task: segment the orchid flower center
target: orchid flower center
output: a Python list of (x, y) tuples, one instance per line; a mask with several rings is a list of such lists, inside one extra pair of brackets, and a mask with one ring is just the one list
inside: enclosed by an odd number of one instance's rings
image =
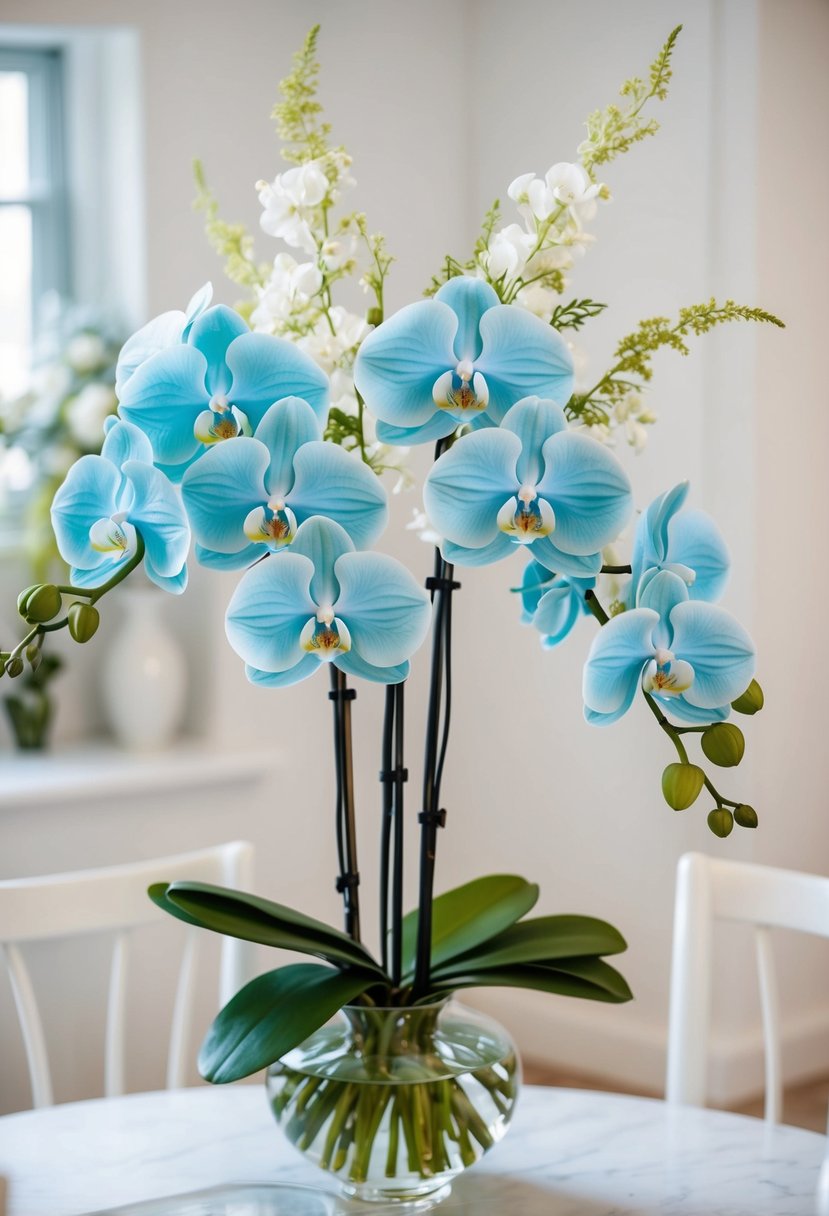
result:
[(489, 391), (485, 378), (480, 372), (476, 372), (471, 361), (463, 358), (457, 365), (454, 371), (450, 370), (439, 376), (433, 387), (432, 394), (436, 406), (440, 409), (456, 411), (459, 416), (485, 411), (489, 403)]
[(303, 628), (300, 637), (300, 647), (308, 653), (313, 654), (322, 662), (331, 662), (338, 654), (348, 652), (351, 648), (351, 636), (344, 622), (335, 616), (332, 606), (318, 609), (316, 616), (311, 618)]
[(692, 666), (685, 661), (676, 659), (671, 651), (658, 648), (646, 667), (643, 676), (643, 687), (646, 692), (662, 696), (679, 696), (691, 686), (694, 680), (694, 671)]
[(206, 410), (199, 414), (194, 425), (194, 435), (201, 443), (210, 444), (237, 436), (241, 429), (238, 413), (235, 408), (224, 395), (219, 394), (212, 397)]
[(555, 517), (552, 507), (545, 500), (538, 497), (535, 487), (522, 486), (517, 495), (510, 498), (499, 511), (497, 518), (498, 527), (517, 544), (530, 544), (536, 539), (549, 535), (555, 528)]
[(119, 512), (110, 517), (104, 517), (95, 522), (89, 530), (89, 537), (91, 546), (96, 552), (117, 555), (118, 560), (135, 551), (136, 542), (135, 529), (126, 522), (126, 512)]
[(253, 508), (246, 517), (244, 523), (244, 532), (249, 541), (268, 545), (273, 548), (280, 548), (292, 543), (297, 529), (297, 521), (293, 512), (282, 499), (268, 501), (266, 505)]

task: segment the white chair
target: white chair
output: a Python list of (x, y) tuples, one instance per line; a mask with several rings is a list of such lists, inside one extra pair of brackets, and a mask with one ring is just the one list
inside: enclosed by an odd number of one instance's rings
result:
[[(105, 1047), (105, 1094), (112, 1097), (124, 1093), (124, 1033), (127, 968), (131, 930), (167, 918), (149, 899), (146, 888), (154, 882), (179, 880), (200, 881), (249, 890), (252, 880), (253, 845), (237, 841), (175, 856), (68, 873), (0, 881), (0, 956), (5, 958), (26, 1052), (35, 1109), (52, 1105), (54, 1100), (44, 1034), (31, 979), (19, 946), (24, 943), (107, 931), (115, 933), (109, 984)], [(197, 954), (206, 932), (188, 925), (177, 986), (167, 1064), (167, 1088), (184, 1085), (189, 1053)], [(223, 938), (219, 990), (222, 1005), (251, 977), (252, 945), (233, 938)]]
[(779, 1011), (770, 928), (787, 928), (829, 938), (829, 877), (719, 859), (690, 852), (678, 860), (671, 983), (666, 1097), (668, 1102), (703, 1106), (706, 1098), (706, 1066), (709, 1031), (713, 926), (715, 919), (754, 924), (765, 1050), (765, 1117), (768, 1122), (781, 1122), (783, 1089), (780, 1050)]

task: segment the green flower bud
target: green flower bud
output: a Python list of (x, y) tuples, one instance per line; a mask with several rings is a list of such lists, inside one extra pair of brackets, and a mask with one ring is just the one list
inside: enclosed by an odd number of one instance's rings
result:
[(701, 746), (704, 753), (711, 762), (722, 767), (732, 767), (738, 765), (743, 757), (745, 746), (745, 741), (741, 730), (733, 724), (721, 722), (708, 727), (701, 735)]
[(707, 822), (710, 829), (717, 837), (725, 838), (732, 832), (734, 819), (730, 811), (725, 808), (719, 807), (708, 813)]
[(681, 763), (671, 763), (665, 769), (662, 776), (662, 791), (666, 801), (675, 811), (683, 810), (691, 806), (698, 796), (704, 784), (704, 771), (696, 765)]
[(13, 678), (22, 674), (24, 669), (24, 664), (23, 660), (18, 654), (6, 661), (4, 669), (9, 676)]
[(743, 694), (731, 703), (733, 709), (741, 714), (752, 715), (761, 710), (764, 705), (764, 695), (761, 687), (756, 680), (752, 680), (750, 685)]
[(367, 323), (375, 327), (381, 324), (383, 318), (381, 310), (377, 307), (371, 307), (367, 313)]
[(70, 634), (75, 641), (82, 643), (89, 641), (97, 631), (100, 621), (100, 615), (96, 608), (89, 604), (76, 601), (70, 607), (68, 613), (68, 626)]
[(37, 641), (30, 644), (26, 650), (26, 658), (31, 666), (32, 671), (36, 671), (40, 665), (43, 658), (41, 646)]
[(752, 829), (757, 828), (758, 824), (758, 817), (754, 808), (747, 804), (739, 804), (734, 811), (734, 818), (737, 824), (742, 827)]
[(27, 620), (38, 623), (46, 622), (54, 618), (60, 612), (62, 601), (61, 594), (55, 586), (50, 584), (44, 584), (35, 588), (29, 595), (25, 602), (24, 614)]
[(29, 586), (19, 593), (17, 600), (17, 605), (18, 611), (21, 616), (26, 616), (26, 607), (29, 597), (39, 590), (41, 584), (34, 584)]

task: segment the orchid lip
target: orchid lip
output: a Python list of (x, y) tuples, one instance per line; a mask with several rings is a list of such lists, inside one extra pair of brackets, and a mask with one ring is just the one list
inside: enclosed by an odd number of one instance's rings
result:
[(442, 374), (435, 382), (432, 392), (433, 401), (438, 409), (450, 411), (461, 417), (485, 411), (489, 404), (489, 389), (484, 376), (479, 372), (474, 371), (473, 365), (467, 360), (461, 360), (454, 372), (450, 370)]
[(297, 521), (294, 514), (282, 500), (253, 508), (246, 517), (243, 526), (244, 533), (248, 540), (254, 543), (261, 543), (280, 548), (292, 542), (297, 530)]
[(661, 648), (657, 648), (652, 659), (648, 662), (643, 673), (642, 682), (644, 691), (662, 696), (679, 696), (690, 688), (694, 681), (695, 674), (692, 665), (683, 660), (677, 660), (672, 652)]
[(507, 500), (498, 512), (497, 523), (500, 530), (508, 535), (513, 542), (526, 545), (537, 539), (548, 535), (555, 530), (555, 514), (549, 503), (537, 496), (536, 492), (528, 487), (522, 487), (518, 494)]
[(333, 610), (319, 609), (315, 617), (309, 619), (302, 630), (299, 641), (300, 647), (309, 654), (314, 654), (321, 662), (330, 662), (340, 654), (347, 653), (351, 648), (351, 638), (349, 630), (342, 620), (334, 616)]

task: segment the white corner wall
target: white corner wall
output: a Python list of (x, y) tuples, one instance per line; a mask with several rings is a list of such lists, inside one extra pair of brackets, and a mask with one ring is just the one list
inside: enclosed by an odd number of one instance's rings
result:
[[(611, 100), (624, 76), (643, 69), (672, 26), (684, 21), (669, 101), (657, 108), (663, 132), (606, 170), (615, 201), (596, 218), (597, 244), (577, 270), (572, 291), (611, 303), (582, 341), (594, 369), (602, 369), (617, 339), (640, 319), (718, 294), (764, 305), (787, 318), (785, 334), (735, 327), (697, 342), (691, 360), (659, 355), (651, 399), (661, 416), (645, 455), (629, 461), (639, 505), (686, 476), (693, 482), (693, 502), (717, 514), (734, 552), (734, 574), (726, 601), (754, 630), (769, 708), (747, 725), (748, 760), (722, 783), (757, 806), (762, 828), (718, 842), (706, 831), (704, 806), (675, 816), (662, 802), (658, 775), (672, 756), (648, 715), (634, 713), (606, 733), (586, 727), (581, 718), (580, 671), (592, 630), (586, 619), (565, 647), (547, 654), (519, 623), (507, 567), (465, 573), (458, 605), (455, 735), (444, 788), (449, 821), (440, 843), (439, 888), (494, 869), (523, 873), (543, 884), (540, 910), (594, 913), (617, 923), (631, 943), (623, 965), (638, 1000), (622, 1008), (584, 1005), (530, 993), (481, 994), (479, 1000), (515, 1028), (528, 1054), (634, 1084), (660, 1088), (663, 1071), (673, 881), (677, 857), (689, 847), (827, 873), (829, 841), (821, 799), (827, 769), (820, 742), (821, 681), (812, 677), (825, 575), (814, 560), (828, 492), (818, 464), (828, 445), (819, 328), (826, 263), (826, 166), (813, 164), (826, 108), (826, 5), (819, 0), (726, 0), (500, 4), (495, 0), (354, 5), (237, 0), (229, 38), (226, 4), (202, 2), (195, 32), (191, 5), (75, 0), (74, 17), (85, 23), (122, 22), (140, 30), (145, 98), (149, 311), (178, 305), (211, 274), (223, 299), (233, 299), (190, 211), (190, 156), (201, 154), (226, 216), (257, 224), (253, 182), (279, 168), (269, 115), (276, 83), (309, 23), (322, 20), (323, 100), (355, 160), (356, 198), (399, 256), (388, 297), (392, 308), (416, 298), (444, 251), (469, 248), (482, 211), (516, 174), (574, 156), (586, 112)], [(172, 606), (196, 670), (193, 720), (224, 748), (271, 745), (286, 757), (269, 817), (256, 818), (260, 891), (336, 919), (333, 860), (326, 690), (316, 680), (281, 695), (250, 688), (220, 632), (224, 591), (201, 571), (193, 594)], [(724, 1102), (760, 1086), (759, 1018), (742, 934), (725, 932), (715, 1018), (713, 1093)], [(828, 1067), (826, 956), (784, 944), (784, 1008), (789, 1072)], [(366, 687), (357, 701), (357, 761), (365, 900), (372, 907), (381, 693)], [(413, 844), (424, 705), (424, 653), (413, 678), (407, 712)], [(397, 499), (385, 546), (425, 573), (429, 554), (403, 526), (416, 502)], [(4, 18), (31, 23), (65, 19), (60, 0), (6, 0)], [(156, 816), (141, 841), (144, 853), (168, 851), (165, 825)], [(28, 862), (37, 857), (39, 824), (32, 820)], [(87, 832), (76, 811), (60, 830)], [(125, 851), (135, 812), (123, 806)]]

